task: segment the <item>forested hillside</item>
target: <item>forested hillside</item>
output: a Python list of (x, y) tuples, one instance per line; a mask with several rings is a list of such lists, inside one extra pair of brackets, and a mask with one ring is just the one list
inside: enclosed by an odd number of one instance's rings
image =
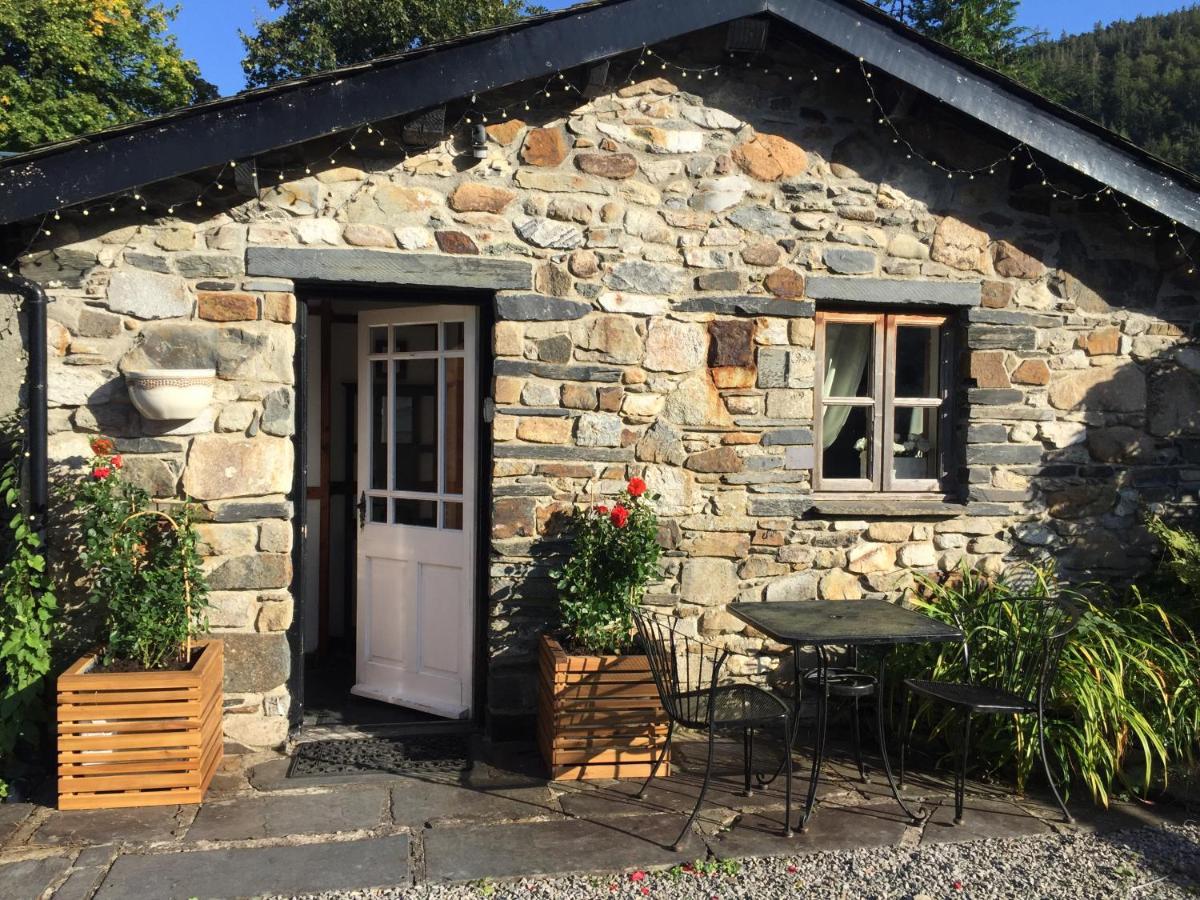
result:
[(1143, 17), (1097, 29), (1089, 33), (1029, 44), (1021, 53), (1028, 65), (1022, 73), (1042, 93), (1122, 134), (1152, 152), (1192, 172), (1200, 174), (1200, 6), (1173, 13)]

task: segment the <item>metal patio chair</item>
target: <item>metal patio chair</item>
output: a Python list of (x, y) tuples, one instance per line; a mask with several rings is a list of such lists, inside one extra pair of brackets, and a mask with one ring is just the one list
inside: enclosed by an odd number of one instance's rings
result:
[(791, 836), (791, 786), (792, 768), (789, 741), (792, 734), (792, 713), (785, 702), (765, 689), (739, 682), (721, 682), (721, 671), (730, 652), (679, 632), (678, 621), (639, 611), (634, 613), (634, 620), (663, 706), (669, 720), (666, 739), (637, 798), (643, 799), (669, 748), (677, 726), (705, 732), (708, 739), (707, 761), (700, 793), (690, 817), (673, 845), (673, 849), (680, 850), (700, 810), (710, 783), (714, 760), (715, 736), (718, 731), (741, 731), (743, 740), (744, 793), (750, 796), (754, 729), (778, 727), (782, 744), (786, 769), (784, 837)]
[[(1025, 595), (1000, 596), (977, 605), (968, 615), (955, 615), (955, 624), (963, 631), (962, 664), (966, 676), (964, 681), (907, 679), (902, 722), (904, 737), (901, 745), (900, 781), (903, 785), (906, 752), (911, 734), (910, 703), (913, 694), (958, 710), (962, 719), (961, 756), (955, 775), (955, 825), (962, 823), (972, 718), (977, 715), (1036, 715), (1039, 750), (1047, 781), (1066, 822), (1073, 822), (1054, 780), (1046, 753), (1044, 726), (1046, 700), (1055, 678), (1062, 651), (1080, 616), (1075, 607), (1061, 597)], [(972, 668), (972, 654), (987, 645), (990, 656), (997, 653), (1003, 664), (985, 675), (977, 676)], [(1021, 642), (1020, 636), (1038, 635), (1037, 649), (1031, 653)]]
[[(850, 658), (846, 666), (830, 667), (825, 670), (825, 679), (828, 683), (826, 695), (829, 699), (845, 705), (852, 722), (852, 750), (860, 778), (864, 782), (868, 781), (861, 750), (861, 701), (874, 699), (879, 690), (877, 677), (859, 669), (859, 648), (855, 646), (850, 648)], [(822, 689), (820, 670), (813, 667), (802, 674), (802, 684), (805, 690), (820, 693)]]

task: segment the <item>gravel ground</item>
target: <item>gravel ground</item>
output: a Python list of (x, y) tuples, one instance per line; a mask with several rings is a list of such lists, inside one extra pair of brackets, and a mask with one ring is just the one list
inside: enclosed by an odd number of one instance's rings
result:
[(580, 876), (446, 886), (425, 885), (364, 892), (313, 895), (323, 898), (378, 898), (384, 900), (456, 900), (485, 897), (495, 900), (565, 900), (569, 898), (700, 898), (704, 900), (799, 897), (809, 900), (931, 900), (935, 898), (1137, 898), (1194, 898), (1200, 895), (1200, 824), (1189, 824), (1118, 832), (981, 841), (914, 848), (888, 848), (807, 854), (799, 857), (748, 860), (737, 863), (707, 863), (705, 871), (636, 872), (607, 876)]

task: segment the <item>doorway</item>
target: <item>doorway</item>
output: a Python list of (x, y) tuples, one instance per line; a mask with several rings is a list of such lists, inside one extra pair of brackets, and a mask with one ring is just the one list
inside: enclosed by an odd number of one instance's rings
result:
[(297, 623), (303, 648), (304, 726), (378, 728), (398, 725), (435, 724), (472, 718), (476, 711), (479, 618), (477, 553), (480, 453), (480, 310), (475, 307), (324, 294), (306, 299), (304, 406), (307, 482), (302, 564), (302, 612)]

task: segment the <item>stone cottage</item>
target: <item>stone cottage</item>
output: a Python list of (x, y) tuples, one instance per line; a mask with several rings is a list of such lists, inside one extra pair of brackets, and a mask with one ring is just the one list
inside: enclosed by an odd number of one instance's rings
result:
[[(162, 499), (191, 498), (203, 507), (202, 543), (213, 594), (210, 621), (227, 643), (226, 734), (251, 746), (281, 743), (305, 706), (353, 695), (483, 726), (498, 736), (526, 733), (535, 707), (536, 637), (555, 620), (551, 569), (569, 509), (616, 493), (635, 474), (660, 495), (664, 572), (646, 600), (735, 651), (734, 672), (767, 673), (778, 657), (725, 609), (730, 602), (901, 595), (917, 573), (942, 573), (964, 562), (995, 573), (1017, 559), (1052, 558), (1067, 572), (1118, 579), (1149, 561), (1144, 509), (1192, 506), (1200, 483), (1200, 352), (1191, 345), (1200, 296), (1193, 265), (1200, 182), (853, 0), (607, 0), (363, 66), (275, 86), (2, 161), (4, 259), (48, 293), (48, 451), (52, 468), (77, 465), (94, 434), (114, 436), (130, 477)], [(151, 421), (130, 406), (127, 375), (148, 369), (215, 369), (212, 405), (190, 421)], [(20, 359), (16, 328), (6, 327), (5, 359)]]

